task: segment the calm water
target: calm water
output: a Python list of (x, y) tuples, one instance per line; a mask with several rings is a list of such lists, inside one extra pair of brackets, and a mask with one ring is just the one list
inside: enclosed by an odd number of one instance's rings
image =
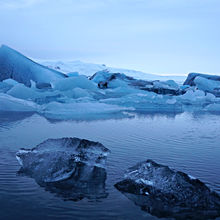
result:
[[(153, 159), (155, 161), (185, 172), (202, 180), (210, 187), (220, 193), (220, 115), (193, 115), (184, 113), (177, 115), (145, 115), (131, 119), (82, 122), (67, 121), (61, 122), (50, 122), (43, 118), (37, 115), (26, 115), (14, 116), (0, 115), (0, 219), (11, 219), (15, 220), (20, 219), (92, 219), (96, 220), (101, 219), (157, 219), (142, 210), (113, 187), (116, 182), (120, 180), (125, 169), (145, 159)], [(95, 200), (84, 199), (78, 202), (68, 201), (46, 190), (38, 185), (34, 179), (23, 176), (19, 176), (16, 174), (20, 167), (14, 155), (18, 149), (23, 147), (30, 148), (49, 138), (58, 138), (61, 137), (78, 137), (101, 142), (103, 144), (113, 152), (108, 156), (107, 171), (106, 190), (108, 194), (107, 198)]]

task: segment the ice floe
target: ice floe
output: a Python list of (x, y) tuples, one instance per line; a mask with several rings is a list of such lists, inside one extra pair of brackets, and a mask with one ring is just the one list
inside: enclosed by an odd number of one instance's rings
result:
[(159, 164), (151, 160), (147, 160), (137, 164), (127, 170), (122, 181), (115, 184), (115, 187), (136, 204), (149, 213), (158, 217), (167, 217), (177, 219), (199, 219), (208, 219), (220, 216), (220, 196), (211, 190), (201, 181), (182, 172), (172, 169), (167, 166)]
[(56, 63), (49, 68), (36, 63), (16, 51), (3, 45), (0, 49), (0, 111), (33, 111), (50, 119), (67, 120), (65, 119), (87, 120), (109, 118), (131, 117), (131, 113), (135, 114), (141, 112), (179, 113), (185, 111), (220, 112), (219, 108), (220, 100), (219, 93), (220, 85), (219, 76), (193, 73), (189, 75), (184, 84), (177, 83), (173, 80), (160, 80), (163, 78), (156, 76), (158, 80), (153, 79), (151, 75), (147, 75), (141, 79), (139, 74), (134, 71), (122, 71), (122, 69), (107, 68), (103, 65), (96, 66), (91, 64), (85, 65), (79, 61), (75, 63), (68, 63), (69, 67), (64, 63), (60, 62)]

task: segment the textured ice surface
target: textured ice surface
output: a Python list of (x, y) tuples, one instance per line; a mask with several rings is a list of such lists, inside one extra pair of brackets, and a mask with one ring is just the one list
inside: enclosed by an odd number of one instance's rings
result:
[(220, 113), (220, 103), (213, 103), (215, 104), (211, 104), (205, 107), (205, 110), (209, 112), (218, 113)]
[(42, 107), (41, 114), (43, 114), (46, 118), (55, 119), (67, 119), (84, 120), (103, 119), (112, 118), (110, 117), (122, 118), (127, 116), (127, 114), (123, 112), (130, 109), (131, 111), (131, 108), (121, 107), (116, 105), (112, 105), (103, 103), (95, 102), (80, 102), (64, 103), (52, 102)]
[(5, 82), (0, 82), (0, 92), (4, 93), (11, 89), (12, 87), (13, 86)]
[(1, 111), (4, 112), (36, 112), (38, 111), (38, 107), (37, 104), (33, 103), (33, 102), (20, 99), (15, 98), (9, 95), (2, 93), (0, 93), (0, 113)]
[[(70, 72), (68, 77), (59, 72), (40, 65), (30, 60), (19, 53), (3, 45), (0, 49), (0, 82), (0, 86), (1, 102), (0, 111), (34, 111), (50, 119), (67, 120), (65, 119), (82, 120), (88, 120), (114, 118), (131, 117), (132, 114), (148, 112), (172, 113), (188, 111), (220, 112), (218, 106), (220, 103), (219, 93), (220, 85), (219, 76), (214, 76), (198, 74), (190, 74), (185, 83), (187, 85), (181, 85), (172, 80), (160, 80), (165, 78), (156, 76), (158, 80), (154, 80), (150, 74), (146, 74), (136, 71), (132, 71), (120, 69), (108, 68), (104, 65), (86, 64), (79, 61), (64, 63), (60, 62), (51, 64), (54, 69), (65, 72)], [(84, 75), (90, 75), (89, 78)]]
[(109, 89), (122, 88), (131, 88), (136, 89), (143, 90), (156, 93), (158, 94), (169, 95), (180, 95), (185, 93), (185, 91), (181, 89), (177, 83), (172, 80), (165, 81), (161, 81), (157, 80), (155, 81), (139, 80), (132, 77), (126, 76), (125, 74), (119, 73), (109, 73), (111, 72), (104, 70), (106, 71), (100, 71), (96, 73), (91, 77), (90, 78), (91, 80), (97, 83), (99, 88), (104, 89), (111, 88)]
[(70, 90), (76, 88), (78, 88), (87, 89), (91, 91), (95, 91), (97, 90), (97, 86), (91, 81), (86, 77), (84, 76), (75, 76), (71, 77), (63, 79), (56, 81), (53, 85), (54, 89), (62, 91)]
[(220, 81), (220, 76), (215, 75), (211, 75), (198, 73), (190, 73), (184, 83), (184, 85), (194, 86), (196, 85), (195, 82), (195, 78), (200, 77), (207, 79), (216, 81)]
[(131, 93), (122, 97), (118, 97), (105, 99), (100, 100), (101, 102), (109, 104), (125, 106), (128, 107), (133, 108), (138, 111), (156, 112), (160, 111), (169, 112), (182, 112), (182, 106), (181, 102), (177, 102), (175, 97), (159, 95), (152, 92), (136, 91), (136, 93)]
[(151, 160), (148, 160), (137, 164), (133, 167), (129, 168), (126, 172), (123, 180), (115, 184), (115, 187), (122, 192), (144, 210), (158, 217), (172, 217), (176, 219), (199, 219), (205, 219), (214, 218), (220, 215), (220, 198), (218, 194), (210, 190), (206, 185), (196, 178), (192, 178), (188, 175), (182, 172), (171, 169), (167, 166), (158, 164)]
[(86, 173), (85, 178), (89, 177), (89, 173), (93, 172), (94, 167), (104, 168), (107, 156), (110, 151), (101, 144), (97, 142), (94, 142), (82, 139), (74, 138), (62, 138), (60, 139), (49, 139), (38, 145), (32, 149), (22, 149), (17, 152), (16, 157), (22, 167), (20, 171), (30, 176), (41, 182), (55, 182), (65, 180), (76, 174), (78, 171), (79, 167), (84, 166), (86, 170), (84, 173)]
[(199, 89), (205, 91), (203, 92), (208, 92), (213, 94), (218, 97), (220, 97), (220, 76), (214, 75), (203, 74), (195, 73), (190, 73), (184, 83), (184, 85), (194, 86)]
[(26, 85), (27, 86), (31, 86), (31, 80), (32, 80), (38, 83), (50, 83), (58, 79), (66, 77), (65, 76), (65, 75), (57, 71), (53, 70), (41, 65), (34, 62), (16, 51), (4, 45), (0, 48), (0, 81), (1, 81), (5, 79), (11, 78), (17, 81)]
[[(24, 85), (20, 83), (18, 83), (9, 90), (6, 93), (16, 98), (20, 98), (21, 99), (35, 101), (33, 102), (39, 103), (40, 101), (43, 103), (47, 103), (49, 98), (51, 98), (51, 101), (57, 100), (62, 94), (61, 93), (57, 91), (47, 90), (38, 89), (34, 87), (27, 87)], [(53, 100), (52, 97), (55, 97)]]
[(181, 96), (180, 95), (177, 99), (182, 103), (188, 105), (198, 105), (202, 106), (207, 105), (213, 102), (218, 102), (218, 100), (213, 94), (209, 93), (205, 93), (205, 92), (201, 90), (197, 90), (191, 89), (186, 92), (186, 93)]
[(202, 77), (199, 76), (194, 79), (194, 82), (197, 88), (206, 92), (208, 92), (214, 94), (214, 95), (219, 97), (220, 95), (220, 80), (218, 81), (210, 79), (207, 79), (203, 77)]

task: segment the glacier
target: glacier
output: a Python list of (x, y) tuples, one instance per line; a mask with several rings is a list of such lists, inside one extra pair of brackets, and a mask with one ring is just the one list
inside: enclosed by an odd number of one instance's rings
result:
[(78, 61), (65, 61), (47, 60), (49, 61), (41, 60), (35, 60), (41, 64), (57, 71), (59, 71), (69, 76), (77, 74), (84, 75), (89, 77), (93, 76), (96, 72), (103, 71), (108, 71), (114, 73), (123, 73), (128, 76), (138, 79), (153, 80), (158, 80), (158, 79), (163, 81), (168, 80), (174, 80), (181, 83), (185, 80), (185, 76), (183, 75), (163, 75), (146, 73), (139, 71), (121, 68), (110, 67), (105, 65), (106, 64), (100, 64), (88, 63), (77, 60)]
[(58, 139), (49, 139), (31, 149), (21, 149), (16, 153), (16, 157), (22, 168), (18, 171), (18, 175), (26, 175), (34, 178), (39, 185), (45, 188), (45, 190), (52, 192), (65, 199), (77, 201), (83, 199), (84, 197), (92, 199), (104, 198), (108, 195), (105, 191), (105, 185), (106, 175), (105, 166), (108, 154), (111, 152), (100, 143), (78, 138), (62, 138)]
[(174, 77), (175, 81), (171, 79), (156, 75), (148, 74), (136, 71), (106, 67), (105, 65), (92, 64), (84, 63), (79, 61), (71, 62), (42, 62), (39, 64), (33, 61), (16, 51), (4, 45), (0, 49), (0, 112), (34, 112), (50, 120), (92, 120), (116, 118), (135, 117), (135, 115), (145, 113), (161, 113), (165, 114), (172, 113), (191, 112), (220, 113), (220, 85), (219, 76), (195, 73), (190, 73), (184, 83), (182, 79)]
[(151, 214), (161, 218), (165, 217), (177, 219), (199, 219), (206, 219), (215, 218), (220, 216), (220, 197), (216, 192), (212, 191), (202, 182), (198, 179), (180, 171), (177, 171), (166, 166), (157, 163), (152, 160), (147, 160), (137, 164), (126, 171), (123, 179), (115, 184), (115, 187), (120, 191), (128, 198), (143, 209)]

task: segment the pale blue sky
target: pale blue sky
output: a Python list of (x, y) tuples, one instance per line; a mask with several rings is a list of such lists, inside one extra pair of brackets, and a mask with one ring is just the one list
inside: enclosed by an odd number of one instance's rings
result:
[(220, 0), (0, 0), (0, 44), (5, 44), (14, 48), (31, 57), (39, 59), (79, 60), (96, 63), (104, 63), (110, 66), (134, 69), (152, 73), (182, 74), (190, 72), (220, 73)]

